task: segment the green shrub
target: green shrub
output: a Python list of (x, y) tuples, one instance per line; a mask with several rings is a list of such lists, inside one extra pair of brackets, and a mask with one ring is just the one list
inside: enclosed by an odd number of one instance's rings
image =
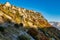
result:
[(14, 25), (15, 28), (19, 28), (19, 26), (17, 23), (15, 24)]
[(30, 40), (30, 38), (24, 35), (20, 35), (22, 36), (18, 36), (17, 40)]
[(0, 32), (4, 32), (4, 29), (1, 25), (0, 28)]
[(20, 23), (19, 26), (23, 26), (23, 23)]

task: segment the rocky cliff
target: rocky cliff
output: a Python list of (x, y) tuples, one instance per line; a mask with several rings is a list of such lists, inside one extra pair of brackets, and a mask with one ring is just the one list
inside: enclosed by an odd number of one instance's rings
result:
[(60, 38), (59, 34), (60, 36), (60, 30), (59, 30), (56, 28), (55, 28), (49, 24), (47, 20), (41, 15), (41, 13), (30, 10), (29, 10), (22, 8), (17, 7), (12, 5), (8, 2), (5, 4), (0, 4), (0, 40), (59, 40)]

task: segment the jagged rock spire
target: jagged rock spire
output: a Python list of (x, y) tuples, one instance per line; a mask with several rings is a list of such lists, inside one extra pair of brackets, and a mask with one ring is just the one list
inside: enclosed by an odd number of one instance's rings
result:
[(11, 4), (8, 2), (6, 2), (5, 6), (10, 7), (11, 7)]

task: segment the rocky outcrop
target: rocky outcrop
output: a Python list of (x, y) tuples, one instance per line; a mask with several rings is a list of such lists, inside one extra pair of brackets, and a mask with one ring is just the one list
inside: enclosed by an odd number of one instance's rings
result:
[(60, 30), (59, 30), (56, 28), (50, 25), (48, 22), (40, 13), (32, 11), (33, 10), (29, 10), (22, 8), (16, 7), (12, 5), (8, 2), (5, 4), (0, 4), (0, 40), (60, 40), (60, 35), (59, 37), (60, 33)]
[(46, 27), (50, 27), (51, 26), (48, 22), (40, 13), (32, 11), (33, 10), (29, 10), (22, 8), (16, 7), (12, 5), (7, 2), (6, 4), (1, 4), (0, 7), (0, 13), (2, 18), (3, 16), (3, 20), (5, 17), (5, 20), (4, 21), (9, 19), (10, 20), (13, 22), (18, 23), (18, 24), (23, 23), (24, 26), (27, 26), (35, 28), (40, 27), (41, 28)]

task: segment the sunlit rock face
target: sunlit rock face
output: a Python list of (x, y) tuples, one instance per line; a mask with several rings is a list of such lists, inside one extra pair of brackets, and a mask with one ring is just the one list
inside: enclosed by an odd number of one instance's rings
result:
[(2, 13), (0, 15), (4, 16), (3, 17), (12, 21), (19, 24), (19, 23), (23, 23), (25, 27), (26, 26), (35, 27), (35, 28), (40, 27), (41, 28), (46, 27), (50, 27), (51, 26), (48, 22), (40, 13), (30, 10), (29, 10), (22, 8), (16, 7), (12, 5), (8, 2), (5, 2), (7, 3), (2, 5), (1, 3), (0, 7), (0, 11), (2, 11)]
[(10, 3), (8, 2), (6, 2), (5, 6), (7, 7), (11, 7)]
[(28, 10), (24, 8), (20, 8), (10, 4), (9, 2), (6, 2), (6, 4), (0, 4), (0, 40), (60, 40), (60, 30), (59, 30), (56, 28), (50, 25), (46, 19), (41, 15), (41, 13), (30, 10)]

